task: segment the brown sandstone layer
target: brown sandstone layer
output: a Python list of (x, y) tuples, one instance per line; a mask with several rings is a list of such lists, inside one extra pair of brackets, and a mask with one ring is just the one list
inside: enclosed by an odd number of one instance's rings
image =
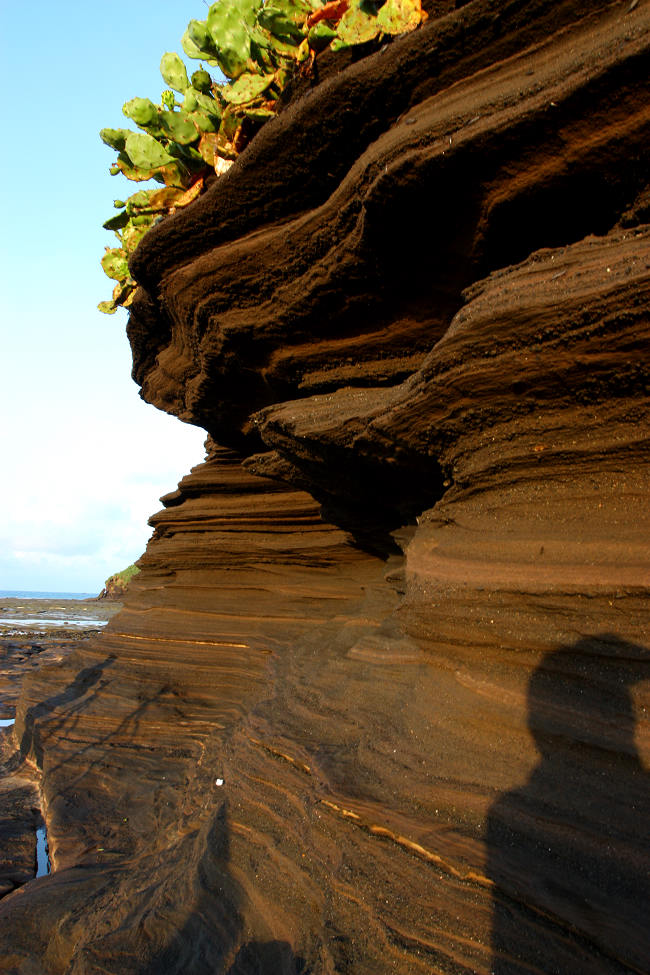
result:
[(650, 258), (649, 129), (650, 8), (644, 3), (473, 2), (436, 6), (426, 27), (302, 90), (202, 200), (148, 233), (133, 262), (141, 288), (129, 322), (135, 377), (148, 401), (209, 430), (209, 457), (167, 497), (124, 607), (102, 636), (27, 683), (18, 711), (15, 746), (39, 771), (54, 874), (24, 886), (0, 902), (4, 970), (19, 973), (331, 973), (369, 975), (388, 973), (644, 973), (650, 966), (650, 849), (646, 825), (650, 803), (649, 422)]

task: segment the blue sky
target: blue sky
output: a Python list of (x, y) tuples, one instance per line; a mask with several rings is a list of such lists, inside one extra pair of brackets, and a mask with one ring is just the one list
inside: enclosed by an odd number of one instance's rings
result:
[(106, 577), (140, 556), (151, 532), (146, 518), (161, 507), (157, 499), (203, 458), (204, 431), (182, 423), (143, 403), (130, 377), (131, 359), (125, 332), (126, 312), (107, 317), (96, 310), (96, 303), (110, 296), (111, 287), (98, 262), (115, 238), (100, 226), (114, 212), (112, 201), (135, 191), (135, 185), (107, 173), (115, 153), (99, 141), (98, 129), (129, 124), (120, 111), (124, 102), (137, 95), (158, 100), (164, 85), (157, 66), (164, 51), (181, 51), (180, 39), (190, 18), (204, 19), (208, 7), (199, 0), (189, 2), (113, 0), (99, 4), (34, 1), (26, 5), (0, 0), (0, 51), (4, 80), (3, 151), (0, 155), (3, 227), (0, 260), (0, 330), (3, 366), (0, 387), (2, 475), (0, 479), (0, 589), (98, 592)]

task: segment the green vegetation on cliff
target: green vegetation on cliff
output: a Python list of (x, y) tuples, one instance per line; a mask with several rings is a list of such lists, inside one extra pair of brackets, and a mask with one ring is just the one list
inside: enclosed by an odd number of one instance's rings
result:
[(206, 20), (190, 20), (181, 42), (186, 55), (218, 69), (229, 80), (218, 83), (202, 65), (189, 79), (184, 63), (175, 52), (164, 53), (159, 67), (167, 88), (157, 105), (147, 98), (135, 97), (123, 105), (123, 114), (140, 129), (104, 128), (100, 133), (102, 140), (119, 154), (109, 171), (137, 182), (156, 180), (162, 187), (138, 191), (125, 200), (113, 201), (118, 212), (102, 225), (116, 234), (118, 246), (106, 250), (101, 262), (106, 275), (116, 282), (111, 299), (100, 303), (99, 310), (112, 315), (119, 305), (129, 306), (136, 288), (127, 261), (148, 229), (159, 220), (194, 201), (211, 181), (225, 173), (259, 128), (277, 112), (278, 99), (297, 70), (310, 71), (316, 56), (328, 48), (335, 50), (412, 31), (427, 17), (417, 0), (255, 0), (219, 0), (210, 6)]
[(99, 598), (120, 598), (125, 592), (129, 584), (134, 577), (141, 571), (134, 563), (123, 570), (110, 576), (105, 582), (103, 590), (100, 594)]

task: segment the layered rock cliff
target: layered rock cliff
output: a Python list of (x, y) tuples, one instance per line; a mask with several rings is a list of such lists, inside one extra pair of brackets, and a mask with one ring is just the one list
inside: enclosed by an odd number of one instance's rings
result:
[(342, 973), (640, 973), (650, 966), (650, 850), (646, 825), (650, 801), (649, 425), (650, 253), (650, 9), (646, 3), (475, 1), (431, 4), (428, 24), (381, 50), (321, 65), (205, 197), (148, 233), (132, 262), (140, 287), (129, 321), (135, 377), (146, 400), (208, 431), (208, 457), (167, 497), (122, 610), (99, 640), (27, 683), (17, 715), (16, 745), (39, 771), (54, 873), (0, 900), (4, 969), (21, 973)]

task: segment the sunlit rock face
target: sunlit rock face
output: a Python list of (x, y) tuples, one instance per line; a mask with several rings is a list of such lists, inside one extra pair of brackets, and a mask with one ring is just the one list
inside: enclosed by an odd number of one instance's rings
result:
[(3, 965), (16, 973), (342, 973), (552, 973), (586, 975), (647, 971), (650, 961), (648, 812), (650, 808), (649, 527), (650, 166), (650, 10), (646, 3), (498, 3), (434, 4), (426, 27), (301, 89), (203, 199), (148, 233), (133, 262), (141, 288), (129, 322), (135, 377), (147, 401), (209, 431), (208, 457), (166, 498), (123, 610), (93, 643), (24, 687), (15, 732), (22, 754), (40, 769), (53, 872), (0, 901)]

